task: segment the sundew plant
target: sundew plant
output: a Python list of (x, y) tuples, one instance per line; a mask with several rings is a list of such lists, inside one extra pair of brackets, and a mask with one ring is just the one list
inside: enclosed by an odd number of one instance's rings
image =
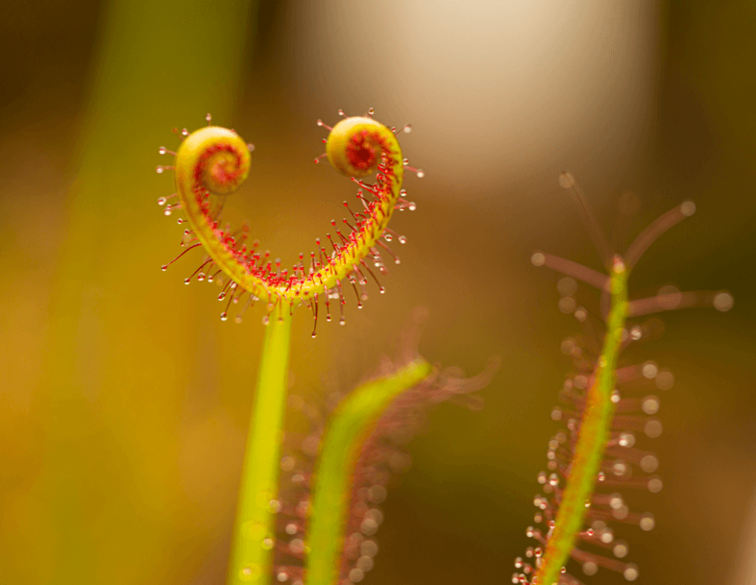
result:
[[(403, 158), (397, 135), (411, 130), (390, 128), (374, 120), (372, 108), (365, 116), (346, 116), (332, 127), (318, 121), (329, 133), (324, 154), (331, 166), (357, 184), (357, 209), (344, 202), (347, 215), (316, 243), (316, 249), (287, 268), (250, 237), (251, 227), (232, 228), (221, 220), (226, 199), (247, 179), (253, 147), (231, 130), (210, 124), (194, 132), (178, 131), (181, 141), (175, 152), (161, 146), (158, 153), (175, 157), (173, 164), (157, 166), (158, 174), (174, 173), (176, 191), (158, 200), (166, 216), (176, 216), (183, 229), (182, 252), (162, 269), (196, 249), (201, 258), (183, 282), (212, 281), (220, 285), (221, 319), (241, 322), (249, 306), (261, 305), (265, 337), (241, 483), (227, 583), (281, 583), (296, 585), (348, 585), (361, 582), (373, 566), (378, 547), (374, 536), (382, 520), (388, 477), (406, 466), (405, 444), (418, 427), (419, 414), (428, 405), (452, 398), (475, 406), (469, 395), (490, 381), (495, 364), (475, 378), (465, 379), (451, 370), (439, 370), (417, 354), (417, 328), (409, 330), (396, 360), (384, 363), (379, 372), (327, 409), (307, 402), (298, 394), (287, 395), (291, 325), (296, 312), (310, 311), (315, 338), (320, 317), (346, 324), (345, 307), (352, 304), (361, 309), (372, 288), (382, 294), (386, 264), (400, 264), (392, 245), (407, 241), (388, 227), (394, 209), (415, 209), (402, 186), (406, 170), (424, 176)], [(661, 435), (658, 391), (672, 387), (673, 375), (653, 362), (622, 363), (623, 349), (654, 336), (654, 312), (701, 306), (727, 311), (733, 305), (729, 292), (683, 292), (666, 286), (654, 297), (633, 299), (628, 290), (628, 277), (651, 244), (696, 209), (688, 200), (653, 222), (624, 251), (613, 250), (573, 177), (565, 172), (559, 181), (575, 200), (607, 274), (540, 251), (532, 256), (533, 265), (549, 267), (566, 275), (559, 283), (561, 311), (573, 314), (583, 333), (565, 341), (562, 348), (574, 361), (552, 418), (566, 426), (549, 440), (547, 470), (537, 476), (544, 492), (535, 497), (535, 523), (525, 533), (537, 542), (516, 559), (512, 583), (523, 585), (579, 585), (570, 558), (589, 576), (604, 568), (620, 573), (628, 581), (639, 579), (639, 566), (628, 560), (629, 546), (616, 524), (634, 524), (647, 531), (655, 526), (653, 514), (632, 509), (628, 489), (662, 490), (658, 458), (644, 443)], [(287, 405), (308, 419), (305, 432), (283, 441)], [(599, 290), (597, 306), (575, 300), (579, 281)]]
[[(639, 363), (621, 363), (621, 353), (630, 346), (654, 337), (658, 327), (653, 314), (682, 308), (709, 307), (728, 312), (734, 302), (728, 291), (680, 291), (673, 287), (662, 287), (655, 297), (630, 299), (627, 279), (650, 246), (674, 226), (697, 211), (694, 203), (686, 200), (651, 223), (622, 253), (613, 249), (595, 217), (590, 205), (571, 174), (563, 173), (559, 182), (574, 199), (608, 275), (548, 253), (536, 252), (531, 259), (534, 266), (545, 266), (566, 275), (559, 283), (561, 311), (573, 315), (581, 326), (581, 333), (564, 341), (561, 350), (572, 358), (574, 366), (558, 396), (563, 404), (552, 411), (552, 419), (565, 425), (548, 442), (547, 469), (537, 476), (544, 492), (534, 497), (535, 525), (527, 528), (526, 535), (537, 542), (525, 550), (525, 557), (516, 557), (512, 583), (522, 585), (581, 584), (573, 568), (576, 564), (584, 575), (595, 575), (601, 567), (619, 573), (629, 582), (639, 578), (639, 566), (628, 561), (629, 543), (621, 537), (623, 524), (637, 525), (645, 532), (656, 527), (653, 513), (632, 509), (628, 490), (662, 491), (663, 481), (656, 473), (660, 463), (656, 455), (645, 447), (646, 440), (660, 437), (663, 425), (656, 416), (660, 407), (659, 390), (667, 390), (673, 386), (673, 374), (650, 360)], [(600, 291), (597, 306), (576, 302), (579, 281)]]
[[(339, 324), (344, 325), (348, 290), (352, 288), (357, 309), (368, 299), (369, 276), (381, 294), (385, 291), (378, 277), (387, 273), (385, 262), (400, 263), (389, 243), (407, 241), (387, 226), (395, 209), (415, 209), (402, 186), (405, 170), (422, 177), (424, 172), (407, 164), (395, 135), (409, 132), (411, 127), (389, 128), (374, 120), (372, 108), (364, 117), (344, 117), (332, 128), (318, 121), (329, 132), (324, 155), (332, 166), (357, 184), (357, 211), (344, 201), (348, 216), (321, 240), (307, 258), (303, 253), (289, 271), (256, 241), (249, 242), (247, 225), (235, 230), (221, 223), (224, 202), (248, 177), (252, 145), (244, 142), (234, 131), (211, 125), (191, 133), (184, 129), (176, 152), (161, 146), (158, 153), (175, 157), (175, 164), (157, 166), (158, 174), (174, 172), (176, 193), (158, 200), (167, 217), (179, 213), (178, 223), (185, 226), (181, 253), (162, 270), (195, 248), (205, 253), (198, 266), (183, 282), (215, 281), (223, 287), (217, 299), (226, 303), (220, 319), (226, 320), (232, 307), (242, 304), (234, 319), (239, 324), (247, 308), (258, 302), (265, 307), (262, 321), (266, 330), (238, 504), (228, 583), (267, 583), (271, 581), (329, 585), (338, 582), (360, 582), (372, 566), (378, 545), (364, 537), (373, 535), (383, 515), (377, 506), (382, 501), (388, 472), (402, 465), (401, 441), (416, 420), (418, 407), (477, 390), (488, 380), (490, 372), (469, 381), (434, 367), (417, 354), (414, 342), (403, 348), (402, 357), (350, 394), (332, 413), (325, 428), (315, 428), (299, 447), (311, 458), (297, 461), (291, 454), (281, 458), (292, 318), (300, 306), (310, 310), (314, 322), (312, 336), (316, 336), (319, 315), (323, 309), (328, 322), (337, 311)], [(281, 497), (281, 471), (295, 473), (287, 479), (286, 499)], [(374, 174), (372, 183), (363, 179)]]

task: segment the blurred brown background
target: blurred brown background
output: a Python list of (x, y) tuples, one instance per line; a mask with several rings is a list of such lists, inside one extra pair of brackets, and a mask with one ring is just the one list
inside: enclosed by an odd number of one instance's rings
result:
[[(732, 312), (690, 311), (665, 315), (666, 334), (636, 351), (637, 359), (653, 359), (675, 372), (677, 385), (661, 398), (665, 434), (654, 443), (666, 489), (639, 502), (657, 516), (655, 532), (623, 531), (644, 583), (737, 583), (755, 540), (744, 533), (756, 480), (756, 303), (753, 296), (756, 205), (756, 3), (749, 1), (501, 2), (180, 2), (43, 0), (3, 4), (0, 30), (0, 584), (221, 584), (224, 579), (237, 486), (262, 334), (258, 310), (239, 325), (217, 319), (221, 309), (209, 285), (182, 285), (195, 263), (187, 260), (163, 275), (158, 267), (177, 253), (181, 229), (154, 202), (171, 191), (170, 178), (154, 174), (159, 145), (176, 146), (172, 126), (198, 128), (208, 111), (256, 145), (251, 182), (233, 199), (233, 213), (250, 219), (253, 234), (287, 262), (311, 247), (355, 190), (325, 165), (312, 165), (325, 134), (313, 121), (336, 122), (338, 108), (355, 115), (372, 106), (387, 125), (413, 124), (413, 133), (401, 139), (407, 155), (427, 176), (406, 181), (418, 211), (398, 214), (392, 226), (408, 236), (401, 263), (385, 280), (386, 296), (372, 295), (362, 312), (349, 305), (345, 329), (323, 323), (314, 342), (305, 312), (296, 321), (292, 369), (299, 388), (319, 388), (324, 375), (344, 389), (374, 367), (418, 304), (432, 314), (420, 347), (425, 357), (475, 373), (491, 355), (503, 356), (502, 372), (484, 393), (486, 408), (477, 414), (445, 404), (431, 414), (427, 433), (413, 443), (414, 468), (389, 492), (377, 563), (365, 583), (509, 582), (513, 558), (522, 553), (547, 441), (555, 428), (548, 415), (569, 362), (559, 351), (560, 340), (574, 331), (574, 320), (557, 311), (556, 275), (532, 268), (529, 254), (538, 248), (598, 267), (598, 259), (556, 176), (566, 168), (577, 177), (608, 228), (622, 192), (635, 191), (644, 203), (633, 231), (685, 199), (694, 199), (699, 212), (656, 244), (632, 278), (638, 296), (670, 283), (683, 289), (728, 288), (736, 298)], [(619, 581), (602, 570), (589, 584)]]

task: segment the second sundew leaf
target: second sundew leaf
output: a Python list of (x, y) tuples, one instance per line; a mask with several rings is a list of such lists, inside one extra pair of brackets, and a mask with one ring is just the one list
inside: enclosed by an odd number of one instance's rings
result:
[(586, 503), (590, 500), (608, 441), (615, 406), (612, 397), (616, 382), (616, 366), (621, 347), (626, 318), (628, 314), (627, 287), (628, 272), (623, 261), (615, 256), (610, 282), (611, 294), (611, 308), (607, 320), (607, 332), (593, 383), (587, 395), (585, 409), (570, 471), (570, 480), (563, 493), (553, 532), (548, 542), (541, 565), (533, 582), (540, 584), (550, 584), (559, 582), (562, 568), (568, 559), (586, 515)]
[(336, 410), (325, 434), (316, 470), (311, 514), (306, 542), (306, 585), (332, 585), (338, 582), (346, 527), (352, 490), (352, 480), (358, 458), (364, 443), (387, 408), (397, 396), (431, 377), (434, 371), (429, 363), (421, 359), (417, 359), (404, 366), (390, 376), (377, 379), (367, 383), (351, 394)]
[[(618, 367), (619, 354), (631, 344), (653, 338), (659, 330), (654, 318), (640, 324), (635, 319), (658, 312), (680, 308), (709, 307), (725, 312), (733, 306), (732, 296), (725, 291), (697, 291), (681, 292), (672, 287), (663, 287), (655, 297), (628, 300), (627, 277), (649, 246), (670, 228), (695, 212), (695, 204), (687, 201), (669, 211), (647, 227), (623, 254), (616, 255), (594, 219), (587, 201), (570, 174), (560, 176), (560, 184), (569, 191), (577, 203), (609, 272), (607, 276), (587, 267), (553, 255), (536, 252), (531, 259), (534, 265), (548, 267), (564, 274), (557, 287), (561, 295), (560, 308), (563, 312), (573, 312), (583, 331), (581, 335), (563, 341), (561, 350), (572, 357), (575, 370), (567, 376), (558, 398), (566, 407), (556, 407), (551, 414), (553, 421), (562, 421), (566, 428), (556, 433), (549, 442), (547, 472), (541, 471), (537, 477), (545, 495), (537, 494), (533, 502), (537, 510), (534, 519), (536, 525), (546, 525), (547, 531), (531, 526), (525, 531), (538, 545), (526, 548), (525, 557), (517, 557), (512, 582), (521, 585), (582, 585), (581, 581), (568, 572), (569, 558), (582, 565), (583, 574), (594, 575), (600, 567), (619, 573), (628, 581), (635, 581), (640, 574), (636, 564), (624, 560), (628, 553), (628, 543), (615, 537), (613, 523), (636, 524), (644, 531), (653, 530), (655, 522), (652, 514), (632, 511), (622, 493), (613, 490), (640, 488), (656, 494), (662, 489), (662, 480), (655, 473), (659, 462), (655, 454), (635, 446), (637, 431), (653, 440), (663, 432), (661, 422), (654, 417), (660, 406), (656, 394), (638, 395), (646, 392), (671, 388), (673, 380), (671, 373), (660, 370), (653, 361)], [(574, 297), (579, 279), (601, 291), (600, 306), (592, 310), (576, 304)]]

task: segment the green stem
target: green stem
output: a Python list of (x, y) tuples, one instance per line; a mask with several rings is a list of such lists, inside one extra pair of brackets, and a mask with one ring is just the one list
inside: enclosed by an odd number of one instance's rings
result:
[(616, 383), (616, 364), (620, 349), (627, 313), (627, 284), (628, 272), (620, 257), (615, 257), (610, 279), (611, 307), (607, 321), (607, 331), (594, 382), (589, 391), (567, 482), (555, 521), (554, 530), (548, 542), (541, 566), (534, 581), (541, 585), (550, 585), (559, 582), (561, 569), (565, 564), (573, 548), (576, 537), (583, 525), (586, 513), (586, 504), (591, 497), (607, 443), (614, 411), (614, 404), (611, 397)]
[(354, 391), (335, 411), (322, 443), (322, 449), (316, 469), (316, 476), (310, 521), (307, 537), (306, 579), (307, 585), (333, 585), (338, 582), (344, 535), (350, 503), (353, 473), (364, 441), (369, 437), (381, 415), (397, 396), (430, 376), (433, 370), (432, 366), (423, 360), (419, 359), (403, 367), (390, 376), (371, 381)]
[(288, 377), (288, 366), (290, 346), (291, 319), (288, 308), (284, 307), (280, 318), (272, 317), (267, 327), (261, 359), (257, 392), (250, 427), (242, 475), (231, 559), (227, 579), (228, 585), (253, 582), (262, 585), (270, 581), (272, 553), (275, 542), (275, 519), (276, 505), (270, 503), (277, 499), (280, 453)]

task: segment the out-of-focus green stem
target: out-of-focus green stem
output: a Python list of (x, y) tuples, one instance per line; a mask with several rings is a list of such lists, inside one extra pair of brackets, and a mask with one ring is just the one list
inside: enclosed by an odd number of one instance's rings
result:
[(614, 410), (611, 396), (616, 384), (616, 364), (628, 311), (627, 292), (628, 269), (620, 258), (615, 257), (611, 273), (611, 307), (607, 321), (607, 331), (593, 384), (589, 390), (569, 475), (556, 518), (554, 531), (550, 538), (540, 567), (536, 576), (538, 585), (550, 585), (560, 581), (560, 572), (573, 548), (577, 533), (582, 527), (586, 512), (585, 504), (591, 496), (606, 446)]
[(419, 359), (403, 367), (390, 376), (371, 381), (354, 391), (337, 409), (326, 432), (316, 471), (311, 517), (307, 537), (306, 580), (308, 585), (333, 585), (338, 582), (339, 566), (343, 549), (344, 532), (349, 509), (353, 474), (362, 445), (385, 410), (398, 395), (411, 388), (430, 376), (433, 370), (432, 366), (423, 360)]
[(289, 310), (285, 307), (280, 318), (273, 317), (267, 327), (260, 365), (258, 385), (248, 438), (242, 476), (231, 557), (227, 579), (228, 585), (247, 583), (264, 584), (270, 582), (272, 550), (275, 545), (275, 517), (278, 489), (279, 465), (284, 412), (286, 399), (290, 345), (291, 321)]

